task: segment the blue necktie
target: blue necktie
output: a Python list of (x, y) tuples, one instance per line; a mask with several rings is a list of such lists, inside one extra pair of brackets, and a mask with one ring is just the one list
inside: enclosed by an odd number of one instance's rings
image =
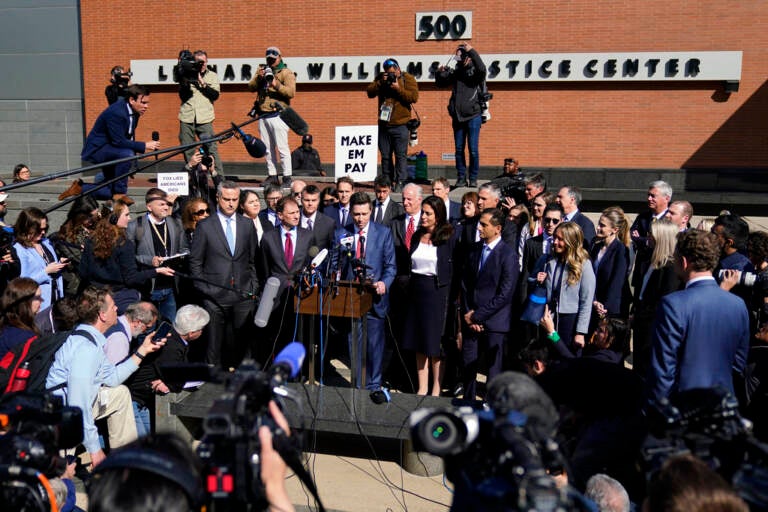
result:
[(231, 223), (233, 218), (226, 218), (226, 230), (225, 232), (227, 241), (231, 254), (234, 255), (235, 249), (235, 241)]
[(480, 265), (478, 270), (482, 270), (491, 251), (490, 247), (488, 245), (484, 245), (483, 247), (483, 251), (481, 257)]

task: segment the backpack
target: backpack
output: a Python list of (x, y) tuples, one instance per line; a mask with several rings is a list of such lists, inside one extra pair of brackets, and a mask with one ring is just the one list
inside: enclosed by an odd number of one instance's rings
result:
[[(30, 373), (26, 388), (27, 392), (34, 393), (46, 391), (45, 384), (50, 368), (53, 364), (56, 353), (70, 335), (79, 335), (89, 339), (93, 344), (97, 343), (91, 334), (83, 330), (57, 332), (42, 337), (34, 336), (23, 343), (17, 345), (7, 352), (0, 362), (0, 389), (4, 395), (12, 388), (16, 371), (23, 363), (28, 362)], [(52, 389), (58, 389), (65, 386), (64, 384)]]

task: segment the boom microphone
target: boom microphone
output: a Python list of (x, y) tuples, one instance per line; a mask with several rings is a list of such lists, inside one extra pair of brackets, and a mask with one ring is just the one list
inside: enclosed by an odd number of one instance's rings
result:
[(254, 136), (244, 133), (233, 121), (231, 124), (233, 130), (237, 133), (238, 137), (242, 140), (246, 150), (252, 158), (262, 158), (266, 153), (266, 146), (262, 141)]
[[(159, 132), (157, 131), (153, 131), (151, 135), (151, 140), (157, 142), (155, 141), (159, 141), (160, 137)], [(155, 155), (155, 160), (158, 160), (158, 155)]]
[(255, 325), (261, 328), (266, 326), (270, 317), (273, 308), (280, 289), (280, 280), (274, 276), (267, 279), (267, 280), (254, 320)]
[(279, 116), (284, 123), (296, 134), (302, 136), (309, 133), (309, 127), (305, 120), (290, 106), (283, 106), (276, 102), (272, 104), (274, 109), (275, 107), (279, 112)]

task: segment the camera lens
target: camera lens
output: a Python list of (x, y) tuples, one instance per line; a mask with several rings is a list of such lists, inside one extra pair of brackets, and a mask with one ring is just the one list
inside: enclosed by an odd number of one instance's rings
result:
[(456, 453), (462, 449), (466, 440), (466, 429), (463, 427), (463, 423), (457, 422), (455, 417), (444, 413), (438, 413), (425, 421), (422, 426), (422, 432), (421, 439), (428, 452), (439, 456)]

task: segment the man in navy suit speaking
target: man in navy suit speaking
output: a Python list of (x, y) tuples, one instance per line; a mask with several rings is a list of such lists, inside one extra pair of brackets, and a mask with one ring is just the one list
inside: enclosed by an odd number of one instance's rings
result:
[(659, 306), (654, 327), (652, 345), (652, 364), (646, 385), (649, 398), (655, 401), (692, 388), (723, 388), (734, 393), (733, 373), (741, 374), (745, 367), (749, 343), (749, 321), (746, 306), (742, 299), (721, 289), (711, 274), (718, 262), (720, 249), (716, 235), (698, 230), (690, 230), (679, 235), (675, 258), (676, 270), (686, 282), (686, 289), (666, 295)]

